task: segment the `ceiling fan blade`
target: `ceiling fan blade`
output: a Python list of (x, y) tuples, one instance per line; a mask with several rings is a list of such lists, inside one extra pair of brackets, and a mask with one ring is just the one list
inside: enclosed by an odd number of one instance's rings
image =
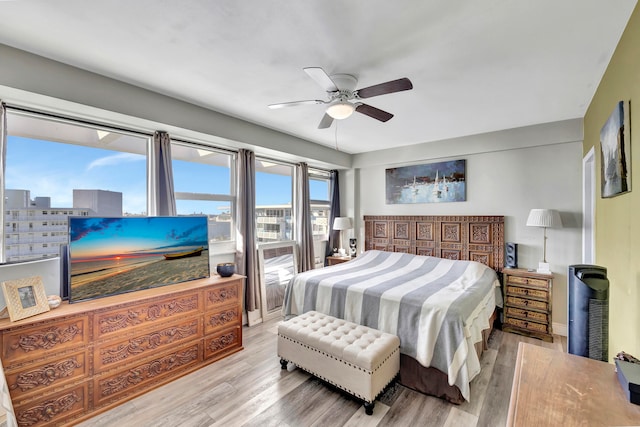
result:
[(407, 90), (409, 90), (413, 88), (412, 82), (407, 78), (399, 79), (371, 86), (357, 90), (357, 97), (362, 98), (368, 98), (381, 95)]
[(321, 100), (305, 100), (301, 101), (298, 101), (281, 103), (273, 104), (268, 105), (268, 108), (272, 109), (276, 109), (294, 106), (304, 105), (319, 104), (325, 104), (328, 102)]
[(318, 67), (308, 67), (303, 69), (309, 76), (327, 92), (334, 92), (338, 91), (338, 89), (333, 81), (329, 76), (322, 68)]
[(318, 124), (318, 129), (325, 129), (330, 127), (334, 119), (332, 117), (325, 113), (319, 125)]
[(373, 118), (378, 120), (382, 122), (386, 122), (391, 119), (394, 115), (385, 111), (379, 109), (375, 107), (365, 104), (359, 103), (356, 107), (355, 111)]

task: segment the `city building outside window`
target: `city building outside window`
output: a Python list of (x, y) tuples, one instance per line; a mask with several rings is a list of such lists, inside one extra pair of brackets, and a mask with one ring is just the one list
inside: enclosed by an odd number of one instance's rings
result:
[(67, 218), (72, 215), (89, 216), (112, 216), (147, 215), (146, 164), (149, 137), (114, 131), (110, 129), (94, 127), (65, 120), (52, 119), (25, 113), (9, 111), (7, 115), (7, 148), (5, 172), (4, 236), (5, 262), (15, 262), (59, 256), (60, 245), (68, 243)]
[(326, 241), (328, 238), (330, 209), (330, 177), (329, 172), (321, 170), (309, 168), (309, 183), (311, 204), (313, 237), (315, 241)]
[(258, 242), (272, 242), (294, 240), (294, 225), (292, 211), (293, 189), (293, 174), (294, 170), (292, 165), (276, 162), (272, 160), (256, 157), (256, 233)]

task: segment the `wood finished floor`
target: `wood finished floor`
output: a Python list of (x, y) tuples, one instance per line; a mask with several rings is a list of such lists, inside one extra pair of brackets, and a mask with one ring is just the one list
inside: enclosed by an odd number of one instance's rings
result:
[(376, 402), (373, 416), (366, 416), (361, 404), (340, 391), (327, 385), (301, 370), (281, 370), (276, 353), (276, 337), (278, 320), (244, 329), (244, 350), (152, 391), (86, 421), (79, 426), (138, 426), (260, 426), (425, 426), (505, 426), (518, 344), (521, 341), (566, 351), (566, 337), (556, 336), (553, 344), (494, 329), (489, 341), (489, 349), (481, 357), (482, 371), (471, 383), (471, 401), (458, 406), (414, 391), (397, 384), (389, 388)]

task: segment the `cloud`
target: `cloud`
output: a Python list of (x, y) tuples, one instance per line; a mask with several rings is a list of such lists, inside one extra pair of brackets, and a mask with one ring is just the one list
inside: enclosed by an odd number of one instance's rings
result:
[(126, 162), (142, 161), (146, 161), (146, 157), (138, 154), (128, 153), (119, 153), (116, 154), (100, 158), (93, 161), (88, 165), (87, 170), (90, 170), (96, 167), (99, 167), (117, 165)]
[[(198, 234), (202, 234), (203, 229), (202, 225), (197, 225), (190, 228), (179, 233), (175, 229), (171, 229), (167, 234), (166, 238), (170, 240), (186, 240), (191, 237), (193, 233), (198, 232)], [(196, 236), (199, 237), (201, 236)]]
[(88, 218), (86, 219), (79, 219), (73, 223), (73, 225), (70, 231), (70, 241), (76, 241), (93, 232), (101, 232), (109, 228), (113, 222), (116, 224), (116, 229), (121, 229), (122, 226), (120, 218), (104, 218), (96, 221), (94, 218)]

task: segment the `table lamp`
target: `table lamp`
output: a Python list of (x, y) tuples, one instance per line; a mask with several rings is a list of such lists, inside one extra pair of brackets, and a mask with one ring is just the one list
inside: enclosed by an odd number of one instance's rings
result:
[(550, 227), (555, 227), (562, 228), (562, 222), (558, 210), (548, 209), (531, 209), (526, 224), (527, 226), (542, 227), (544, 231), (543, 234), (544, 237), (543, 242), (543, 260), (539, 264), (537, 271), (538, 273), (551, 274), (549, 263), (546, 260), (546, 244), (547, 238), (546, 233), (546, 229)]
[(341, 243), (343, 243), (342, 232), (343, 230), (347, 230), (352, 228), (351, 222), (351, 218), (347, 217), (336, 217), (333, 224), (333, 230), (340, 230), (340, 239), (339, 252), (340, 256), (346, 256), (346, 250)]

